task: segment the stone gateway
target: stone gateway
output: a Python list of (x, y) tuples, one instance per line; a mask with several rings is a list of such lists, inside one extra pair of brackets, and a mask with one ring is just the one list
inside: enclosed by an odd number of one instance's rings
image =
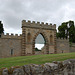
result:
[(18, 34), (13, 35), (12, 33), (10, 36), (8, 32), (6, 35), (2, 34), (0, 40), (0, 58), (4, 57), (19, 56), (32, 55), (37, 54), (37, 50), (36, 52), (35, 49), (35, 41), (36, 37), (40, 34), (44, 37), (45, 41), (45, 45), (43, 49), (44, 50), (41, 50), (38, 54), (47, 54), (62, 53), (73, 52), (75, 51), (75, 47), (74, 43), (72, 47), (70, 46), (69, 45), (69, 40), (67, 39), (58, 38), (57, 40), (56, 35), (56, 25), (54, 24), (55, 25), (50, 24), (50, 26), (48, 23), (44, 24), (44, 22), (37, 22), (37, 24), (34, 20), (33, 22), (29, 21), (26, 22), (26, 20), (23, 20), (22, 23), (22, 35), (21, 33), (19, 37)]

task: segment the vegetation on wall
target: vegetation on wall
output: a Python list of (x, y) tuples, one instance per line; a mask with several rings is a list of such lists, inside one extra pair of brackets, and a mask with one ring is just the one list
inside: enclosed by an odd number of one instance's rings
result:
[(69, 38), (69, 41), (75, 43), (75, 30), (74, 21), (67, 21), (69, 22), (64, 22), (58, 27), (57, 38), (59, 37), (62, 38), (67, 38), (65, 39)]
[(3, 25), (0, 20), (0, 36), (1, 38), (1, 34), (5, 32), (4, 31)]

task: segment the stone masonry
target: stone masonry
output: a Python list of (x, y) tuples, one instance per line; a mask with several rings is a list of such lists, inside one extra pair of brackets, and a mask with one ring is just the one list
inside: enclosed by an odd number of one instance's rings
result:
[[(53, 24), (48, 25), (48, 23), (44, 24), (42, 21), (42, 23), (38, 22), (36, 24), (34, 20), (31, 24), (31, 21), (26, 22), (24, 19), (22, 22), (22, 41), (23, 39), (22, 44), (22, 48), (23, 46), (22, 51), (23, 54), (22, 55), (35, 54), (35, 40), (38, 35), (41, 34), (44, 38), (46, 42), (45, 47), (46, 45), (45, 49), (46, 47), (45, 51), (46, 49), (46, 54), (53, 53), (57, 52), (56, 51), (55, 47), (56, 49), (56, 35), (55, 37), (56, 29), (56, 25), (51, 25)], [(52, 39), (52, 42), (50, 42), (51, 40), (49, 39)], [(50, 38), (50, 36), (51, 36), (51, 37)], [(25, 53), (26, 54), (24, 54), (24, 53)]]
[[(31, 21), (33, 22), (24, 20), (22, 22), (22, 35), (21, 33), (19, 37), (18, 34), (13, 35), (12, 33), (10, 36), (8, 32), (6, 35), (2, 34), (0, 40), (0, 58), (6, 57), (19, 56), (31, 55), (38, 54), (47, 54), (62, 53), (75, 52), (75, 44), (72, 44), (70, 47), (69, 41), (68, 39), (64, 39), (60, 38), (62, 39), (58, 38), (57, 40), (56, 35), (56, 27), (55, 23), (54, 25), (42, 22), (41, 23), (39, 22), (36, 23), (35, 21)], [(45, 40), (45, 45), (42, 51), (36, 52), (35, 49), (35, 41), (36, 37), (40, 34), (41, 34)]]
[(7, 68), (1, 69), (0, 70), (0, 75), (75, 75), (75, 59), (70, 59), (66, 60), (61, 62), (62, 61), (55, 61), (52, 63), (46, 63), (42, 65), (38, 65), (34, 64), (26, 65), (19, 67), (21, 66), (12, 67), (8, 69)]
[[(16, 35), (11, 34), (10, 36), (8, 33), (5, 35), (3, 33), (0, 39), (0, 57), (7, 57), (16, 56), (20, 56), (21, 54), (21, 34), (19, 37), (16, 33)], [(11, 52), (12, 50), (12, 54)]]

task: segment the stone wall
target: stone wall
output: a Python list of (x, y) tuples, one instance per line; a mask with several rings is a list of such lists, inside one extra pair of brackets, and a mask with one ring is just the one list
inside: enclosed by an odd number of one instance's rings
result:
[(57, 53), (69, 53), (70, 51), (69, 52), (70, 48), (69, 43), (69, 39), (65, 39), (61, 38), (62, 39), (58, 38), (56, 42), (57, 46), (56, 45), (57, 49)]
[(1, 55), (0, 53), (0, 59), (2, 57), (6, 57), (17, 56), (21, 56), (21, 34), (19, 37), (16, 33), (16, 35), (11, 34), (10, 36), (8, 33), (5, 35), (3, 33), (0, 39), (0, 51)]
[(68, 59), (70, 60), (66, 60), (62, 62), (60, 61), (55, 61), (52, 63), (46, 63), (42, 65), (36, 65), (34, 64), (30, 65), (26, 65), (19, 67), (20, 66), (14, 67), (9, 68), (11, 69), (4, 68), (6, 69), (0, 69), (0, 75), (75, 75), (75, 59)]
[(72, 43), (70, 46), (70, 52), (75, 52), (75, 43)]

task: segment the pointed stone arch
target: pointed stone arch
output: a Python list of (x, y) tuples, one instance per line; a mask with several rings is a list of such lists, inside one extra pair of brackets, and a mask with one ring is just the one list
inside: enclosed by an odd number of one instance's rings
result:
[(46, 54), (49, 54), (49, 44), (48, 39), (45, 33), (43, 32), (37, 32), (34, 36), (32, 43), (32, 54), (35, 54), (35, 40), (38, 35), (41, 34), (45, 40), (46, 52)]

